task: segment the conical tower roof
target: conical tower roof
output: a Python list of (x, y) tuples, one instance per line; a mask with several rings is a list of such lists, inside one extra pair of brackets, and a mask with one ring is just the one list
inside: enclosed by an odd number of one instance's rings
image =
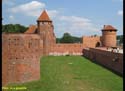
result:
[(51, 20), (48, 15), (45, 9), (40, 16), (37, 21), (51, 21)]
[(104, 25), (104, 28), (101, 30), (112, 30), (116, 31), (118, 30), (113, 27), (114, 26), (108, 25)]

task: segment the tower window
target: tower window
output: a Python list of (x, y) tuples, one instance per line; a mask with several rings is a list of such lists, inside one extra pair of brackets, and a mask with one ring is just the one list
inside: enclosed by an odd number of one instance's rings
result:
[(44, 23), (45, 22), (41, 22), (40, 25), (43, 25)]

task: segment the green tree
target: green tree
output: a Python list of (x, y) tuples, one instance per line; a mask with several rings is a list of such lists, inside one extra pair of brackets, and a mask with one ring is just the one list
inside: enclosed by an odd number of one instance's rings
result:
[(7, 33), (24, 33), (28, 28), (22, 25), (18, 24), (5, 24), (7, 25), (2, 25), (2, 32)]
[(56, 38), (56, 43), (82, 43), (82, 38), (74, 36), (72, 36), (68, 33), (64, 33), (63, 37), (61, 38)]
[(62, 43), (73, 43), (73, 39), (71, 35), (68, 33), (64, 33), (64, 34), (60, 41)]
[(118, 35), (117, 38), (118, 41), (119, 39), (119, 43), (122, 44), (123, 42), (123, 35)]
[(62, 43), (60, 42), (61, 38), (56, 38), (56, 43)]

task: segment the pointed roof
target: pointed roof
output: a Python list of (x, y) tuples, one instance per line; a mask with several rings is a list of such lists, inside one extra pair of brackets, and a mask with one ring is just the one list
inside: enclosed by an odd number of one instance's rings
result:
[(34, 34), (37, 28), (37, 26), (35, 25), (30, 25), (28, 29), (26, 30), (25, 34)]
[(38, 19), (38, 21), (51, 21), (51, 20), (48, 15), (46, 11), (47, 10), (44, 10)]

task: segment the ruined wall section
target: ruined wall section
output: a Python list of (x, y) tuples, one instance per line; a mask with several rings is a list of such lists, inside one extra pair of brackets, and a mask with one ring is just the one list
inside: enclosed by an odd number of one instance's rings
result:
[(83, 45), (84, 47), (93, 48), (98, 47), (102, 45), (101, 41), (101, 37), (99, 36), (83, 36)]
[(34, 80), (38, 80), (40, 77), (40, 58), (41, 54), (40, 53), (42, 48), (40, 48), (40, 37), (38, 35), (32, 34), (2, 34), (2, 73), (2, 84), (15, 83), (25, 82)]

